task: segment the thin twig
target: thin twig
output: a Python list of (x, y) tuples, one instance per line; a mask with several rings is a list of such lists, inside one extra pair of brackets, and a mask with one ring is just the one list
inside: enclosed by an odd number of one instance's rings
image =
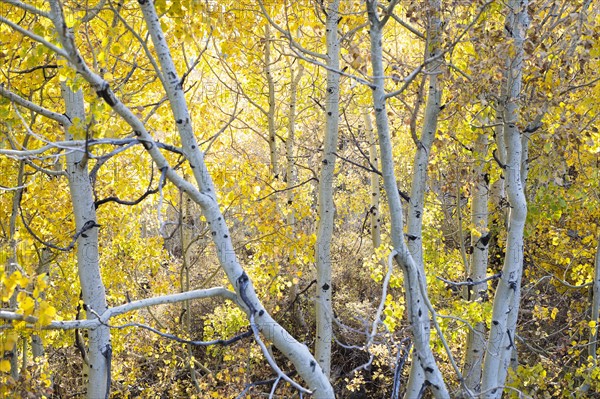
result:
[(439, 276), (436, 276), (436, 278), (446, 283), (447, 284), (454, 286), (473, 286), (484, 283), (488, 281), (500, 278), (502, 276), (502, 272), (501, 271), (497, 273), (484, 279), (477, 281), (468, 281), (456, 282), (445, 279)]

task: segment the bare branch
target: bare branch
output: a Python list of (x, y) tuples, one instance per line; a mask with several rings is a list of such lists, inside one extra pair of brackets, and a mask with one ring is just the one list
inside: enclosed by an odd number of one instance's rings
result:
[(406, 82), (400, 89), (386, 94), (385, 99), (394, 97), (405, 91), (409, 84), (414, 80), (418, 73), (422, 70), (429, 64), (441, 58), (450, 51), (461, 41), (464, 36), (475, 24), (486, 9), (494, 1), (489, 1), (482, 5), (477, 14), (469, 24), (457, 37), (453, 42), (448, 45), (445, 49), (434, 56), (427, 59), (405, 78), (402, 81)]
[(388, 257), (388, 269), (384, 279), (383, 284), (381, 298), (374, 320), (372, 325), (371, 332), (367, 337), (367, 342), (365, 346), (366, 350), (372, 345), (375, 336), (379, 325), (382, 322), (381, 317), (385, 305), (385, 301), (387, 297), (387, 291), (389, 283), (393, 270), (393, 257), (397, 254), (396, 250), (392, 250)]
[(374, 85), (366, 80), (359, 77), (355, 75), (347, 73), (343, 70), (332, 68), (323, 63), (305, 56), (292, 48), (294, 55), (303, 60), (307, 62), (311, 63), (324, 69), (338, 74), (349, 78), (354, 80), (361, 84), (365, 85), (371, 88), (374, 88)]
[(67, 54), (64, 50), (49, 42), (42, 37), (35, 34), (23, 28), (17, 24), (7, 19), (0, 15), (0, 23), (4, 23), (11, 27), (14, 30), (33, 40), (38, 42), (42, 44), (57, 54), (63, 57), (68, 58)]
[(211, 346), (213, 345), (228, 346), (245, 338), (252, 336), (253, 334), (252, 329), (228, 339), (219, 339), (208, 341), (187, 340), (170, 333), (165, 333), (147, 325), (139, 323), (128, 323), (123, 325), (117, 326), (107, 324), (107, 326), (113, 329), (122, 329), (136, 327), (148, 330), (160, 336), (180, 343), (189, 344), (195, 346)]
[(134, 30), (114, 7), (111, 2), (110, 6), (114, 13), (117, 18), (122, 22), (124, 26), (137, 40), (139, 42), (154, 70), (154, 71), (164, 87), (166, 88), (166, 83), (163, 76), (162, 72), (155, 59), (153, 55), (150, 51), (145, 40)]
[(468, 281), (456, 282), (445, 279), (439, 276), (435, 277), (440, 280), (449, 285), (460, 287), (458, 286), (473, 286), (481, 284), (491, 280), (497, 279), (501, 277), (502, 275), (502, 271), (491, 276), (481, 280), (477, 281)]
[(383, 14), (384, 14), (380, 22), (383, 27), (388, 21), (391, 16), (394, 15), (393, 10), (395, 7), (399, 2), (399, 0), (391, 0), (389, 4), (384, 10)]
[(325, 55), (309, 50), (305, 48), (295, 41), (293, 39), (290, 32), (282, 28), (271, 19), (267, 11), (264, 6), (263, 0), (258, 0), (258, 4), (263, 14), (267, 20), (269, 24), (282, 34), (284, 37), (288, 39), (291, 48), (313, 57), (325, 60), (327, 59)]
[(276, 189), (270, 193), (265, 196), (258, 199), (257, 200), (257, 201), (261, 201), (277, 193), (285, 192), (302, 186), (312, 181), (318, 181), (318, 179), (314, 177), (312, 177), (304, 181), (293, 186), (287, 187), (284, 189)]
[(160, 190), (157, 188), (155, 189), (149, 189), (146, 191), (139, 197), (135, 200), (130, 201), (121, 199), (115, 196), (104, 198), (100, 200), (95, 201), (95, 208), (97, 209), (102, 205), (109, 202), (115, 202), (119, 204), (124, 205), (130, 206), (137, 205), (150, 195), (157, 193)]
[(33, 6), (22, 2), (18, 0), (1, 0), (2, 2), (13, 5), (33, 14), (41, 16), (46, 18), (50, 18), (50, 15), (48, 13)]
[(19, 213), (21, 217), (22, 222), (26, 229), (33, 238), (47, 247), (58, 250), (58, 251), (67, 252), (74, 248), (78, 238), (88, 230), (97, 227), (101, 227), (95, 221), (91, 220), (85, 223), (81, 230), (77, 231), (72, 238), (71, 242), (65, 247), (61, 247), (45, 241), (40, 238), (31, 228), (25, 220), (24, 215), (21, 204), (19, 201)]
[[(214, 297), (219, 296), (228, 299), (233, 302), (238, 303), (237, 295), (223, 287), (213, 287), (213, 288), (190, 291), (182, 293), (161, 296), (139, 300), (115, 307), (107, 309), (99, 318), (93, 319), (65, 321), (54, 321), (49, 324), (41, 329), (50, 330), (94, 329), (106, 323), (113, 317), (126, 313), (153, 306), (176, 303), (184, 301)], [(32, 324), (37, 323), (38, 319), (37, 317), (23, 315), (8, 311), (0, 311), (0, 319), (19, 321), (25, 321)]]
[(426, 39), (424, 35), (413, 27), (394, 14), (390, 16), (403, 27), (421, 39), (425, 40)]
[(31, 73), (37, 70), (44, 69), (57, 69), (59, 65), (53, 64), (49, 64), (47, 65), (39, 65), (23, 70), (9, 70), (10, 73), (20, 74), (24, 74)]
[(100, 0), (97, 5), (92, 8), (87, 10), (86, 15), (83, 17), (82, 22), (86, 23), (90, 21), (94, 18), (95, 18), (105, 5), (106, 4), (106, 0)]
[(286, 381), (301, 393), (312, 394), (311, 391), (301, 386), (285, 374), (279, 367), (275, 361), (271, 356), (266, 346), (260, 337), (258, 328), (256, 325), (253, 312), (250, 316), (250, 323), (252, 330), (254, 333), (255, 341), (257, 342), (261, 349), (265, 358), (273, 370), (277, 373), (278, 377)]
[(71, 124), (69, 118), (62, 114), (57, 113), (47, 109), (25, 99), (17, 94), (6, 88), (5, 89), (4, 83), (0, 83), (0, 95), (14, 102), (15, 103), (25, 107), (32, 111), (48, 118), (54, 120), (63, 125)]

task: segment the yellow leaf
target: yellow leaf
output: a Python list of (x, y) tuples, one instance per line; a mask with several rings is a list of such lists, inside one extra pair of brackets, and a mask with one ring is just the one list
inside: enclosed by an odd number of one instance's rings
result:
[(7, 279), (3, 286), (0, 286), (1, 294), (2, 298), (1, 298), (3, 302), (8, 302), (13, 293), (16, 286), (16, 283), (10, 279)]
[(19, 303), (19, 308), (16, 312), (25, 316), (29, 316), (32, 315), (35, 309), (35, 300), (32, 298), (28, 296), (23, 292), (20, 292), (18, 296), (17, 300)]
[(26, 288), (27, 287), (29, 283), (29, 279), (25, 276), (21, 276), (19, 272), (20, 277), (17, 282), (22, 288)]
[(38, 324), (42, 326), (48, 325), (52, 322), (56, 315), (56, 309), (47, 302), (45, 301), (40, 304), (40, 307), (38, 323)]
[(1, 361), (0, 362), (0, 372), (4, 372), (6, 373), (10, 372), (11, 367), (10, 362), (9, 360), (3, 360)]
[(76, 20), (74, 15), (72, 14), (67, 14), (65, 17), (65, 21), (67, 25), (67, 26), (71, 28), (75, 23)]
[(597, 322), (593, 320), (592, 320), (588, 322), (588, 326), (591, 328), (595, 328), (597, 324)]
[(14, 347), (18, 339), (18, 335), (13, 331), (14, 332), (9, 332), (4, 335), (2, 341), (0, 341), (0, 352), (11, 351)]
[(41, 292), (42, 294), (47, 286), (47, 281), (48, 279), (46, 274), (42, 274), (38, 276), (37, 277), (33, 293), (33, 297), (37, 299), (38, 297), (39, 299)]

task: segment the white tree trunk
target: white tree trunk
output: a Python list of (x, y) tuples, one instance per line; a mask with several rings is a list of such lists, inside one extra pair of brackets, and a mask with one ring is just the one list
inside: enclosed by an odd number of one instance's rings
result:
[[(468, 276), (471, 281), (481, 281), (486, 277), (488, 260), (488, 245), (490, 237), (488, 230), (488, 206), (489, 176), (484, 170), (488, 149), (488, 135), (484, 132), (478, 136), (473, 153), (475, 159), (473, 170), (474, 179), (471, 209), (471, 224), (477, 229), (478, 234), (471, 233), (471, 240), (472, 252), (468, 272)], [(473, 327), (473, 331), (469, 331), (465, 353), (465, 360), (463, 369), (464, 383), (468, 389), (474, 392), (478, 392), (480, 387), (481, 375), (485, 345), (485, 334), (486, 330), (485, 323), (476, 323)], [(487, 282), (468, 287), (466, 301), (481, 301), (486, 300), (488, 287)]]
[[(369, 214), (370, 212), (371, 237), (373, 248), (378, 248), (381, 244), (381, 219), (379, 207), (380, 199), (380, 193), (379, 184), (380, 180), (378, 174), (372, 172), (370, 175), (370, 189), (371, 189)], [(377, 148), (377, 141), (375, 137), (371, 121), (371, 116), (366, 107), (362, 109), (365, 126), (367, 139), (370, 145), (369, 150), (369, 160), (372, 166), (373, 167), (379, 169), (379, 158)]]
[(326, 376), (330, 376), (331, 360), (332, 330), (332, 310), (331, 253), (331, 243), (334, 226), (335, 206), (333, 198), (333, 184), (338, 136), (339, 116), (339, 87), (340, 74), (334, 71), (339, 70), (340, 43), (337, 26), (339, 17), (339, 0), (334, 0), (327, 3), (326, 33), (327, 63), (328, 68), (325, 107), (325, 132), (322, 161), (318, 189), (318, 227), (315, 251), (317, 277), (316, 298), (316, 324), (315, 355)]
[[(288, 206), (292, 207), (295, 197), (293, 187), (297, 184), (298, 178), (298, 173), (296, 165), (295, 147), (296, 117), (297, 98), (298, 86), (304, 72), (304, 67), (300, 64), (295, 74), (292, 66), (290, 66), (291, 75), (290, 88), (290, 98), (288, 126), (288, 136), (286, 142), (286, 156), (287, 160), (286, 177), (287, 196)], [(287, 220), (288, 225), (293, 226), (296, 222), (295, 217), (295, 213), (292, 208), (288, 215)]]
[(117, 114), (128, 123), (160, 171), (177, 187), (188, 195), (192, 200), (200, 205), (205, 218), (211, 227), (211, 234), (220, 264), (240, 299), (245, 305), (244, 309), (265, 337), (273, 343), (294, 365), (299, 374), (306, 382), (317, 399), (334, 399), (333, 389), (328, 379), (306, 346), (289, 335), (270, 315), (259, 301), (252, 283), (236, 257), (232, 240), (224, 218), (217, 201), (214, 184), (204, 161), (204, 154), (198, 147), (194, 134), (181, 82), (176, 70), (157, 14), (152, 1), (141, 1), (140, 5), (165, 79), (165, 87), (176, 126), (180, 135), (183, 152), (192, 169), (197, 186), (190, 183), (177, 174), (158, 148), (154, 140), (141, 120), (119, 100), (106, 81), (90, 70), (76, 48), (73, 35), (66, 27), (60, 4), (57, 0), (50, 0), (55, 27), (64, 50), (54, 50), (67, 55), (69, 60), (79, 73)]
[[(437, 124), (440, 111), (442, 90), (438, 77), (441, 72), (441, 59), (437, 59), (428, 66), (429, 80), (428, 92), (421, 136), (417, 146), (413, 166), (413, 174), (410, 199), (407, 214), (407, 227), (408, 247), (419, 271), (420, 278), (425, 282), (425, 271), (423, 259), (422, 234), (422, 225), (424, 205), (424, 200), (427, 184), (429, 157), (437, 129)], [(440, 17), (441, 7), (441, 0), (428, 0), (428, 15), (427, 38), (425, 53), (425, 59), (438, 56), (441, 50), (441, 21)], [(414, 354), (407, 388), (406, 398), (419, 398), (426, 377)]]
[(278, 178), (279, 170), (277, 149), (276, 136), (275, 113), (276, 109), (275, 96), (275, 89), (274, 80), (272, 74), (271, 63), (272, 65), (270, 44), (272, 39), (269, 22), (265, 26), (265, 36), (264, 67), (268, 90), (268, 99), (269, 107), (267, 112), (268, 128), (268, 136), (271, 164), (271, 168), (274, 178)]
[[(304, 72), (304, 66), (300, 64), (294, 75), (293, 65), (290, 65), (290, 100), (289, 111), (288, 134), (286, 142), (286, 156), (287, 160), (286, 175), (287, 201), (288, 210), (287, 223), (290, 229), (290, 241), (296, 240), (297, 234), (296, 220), (293, 201), (295, 200), (294, 189), (298, 181), (298, 173), (296, 163), (295, 148), (296, 114), (298, 86)], [(298, 303), (293, 306), (293, 316), (296, 324), (308, 331), (308, 328), (302, 308)], [(290, 294), (290, 298), (295, 304), (298, 294), (298, 284), (292, 283)], [(296, 277), (298, 272), (298, 265), (295, 260), (291, 265), (291, 270), (294, 277)], [(296, 259), (296, 251), (289, 254), (290, 259)]]
[[(495, 121), (496, 125), (494, 131), (496, 146), (496, 155), (497, 160), (501, 165), (505, 165), (507, 156), (506, 151), (504, 127), (504, 112), (506, 104), (507, 92), (507, 76), (510, 65), (510, 58), (506, 58), (505, 67), (502, 71), (502, 80), (498, 96), (500, 100), (495, 103)], [(508, 225), (508, 211), (505, 205), (506, 198), (505, 181), (505, 174), (503, 171), (498, 180), (493, 183), (491, 191), (492, 197), (492, 202), (500, 215), (497, 217), (498, 223), (502, 222), (502, 227), (506, 228)]]
[[(421, 135), (416, 150), (413, 166), (413, 175), (411, 189), (410, 202), (407, 212), (407, 234), (412, 236), (408, 242), (408, 246), (416, 263), (423, 268), (422, 227), (422, 220), (424, 205), (424, 198), (427, 187), (429, 157), (436, 132), (441, 103), (442, 88), (438, 77), (441, 72), (441, 59), (436, 59), (427, 68), (429, 79), (428, 92)], [(440, 16), (441, 0), (428, 0), (429, 11), (425, 59), (438, 56), (441, 50), (441, 21)]]
[(382, 33), (383, 25), (378, 16), (377, 9), (377, 1), (367, 0), (367, 9), (370, 25), (369, 30), (370, 38), (373, 81), (372, 96), (380, 147), (381, 165), (385, 191), (387, 196), (390, 213), (391, 226), (390, 235), (396, 254), (395, 258), (404, 273), (407, 307), (411, 324), (415, 350), (415, 358), (423, 370), (424, 380), (436, 398), (450, 398), (449, 394), (433, 355), (429, 340), (430, 332), (430, 321), (428, 315), (428, 310), (422, 297), (427, 293), (420, 290), (421, 278), (420, 268), (413, 258), (404, 240), (403, 223), (403, 213), (394, 170), (394, 162), (386, 106), (382, 49)]
[(507, 243), (502, 276), (498, 284), (494, 300), (491, 328), (485, 355), (482, 385), (483, 397), (489, 399), (501, 397), (511, 359), (511, 355), (516, 346), (515, 335), (520, 299), (523, 258), (523, 234), (527, 212), (527, 204), (521, 179), (522, 147), (521, 134), (517, 126), (519, 115), (519, 100), (521, 92), (521, 86), (523, 62), (523, 46), (529, 21), (527, 13), (528, 0), (511, 0), (508, 4), (506, 23), (512, 46), (507, 79), (507, 94), (504, 112), (504, 138), (506, 150), (505, 182), (510, 210)]
[[(98, 228), (94, 226), (79, 236), (77, 246), (77, 263), (83, 301), (88, 319), (95, 319), (107, 309), (105, 290), (99, 268), (98, 237)], [(97, 221), (92, 188), (87, 166), (87, 155), (73, 151), (66, 154), (68, 181), (75, 220), (76, 232), (82, 231), (87, 224), (96, 225)], [(98, 399), (107, 397), (111, 351), (110, 330), (105, 325), (88, 331), (88, 347), (89, 371), (86, 397), (90, 399)], [(85, 128), (85, 115), (83, 93), (79, 91), (75, 93), (63, 85), (63, 96), (66, 106), (66, 116), (77, 126), (81, 129)], [(65, 135), (67, 140), (74, 139), (68, 130), (69, 126), (65, 126)]]

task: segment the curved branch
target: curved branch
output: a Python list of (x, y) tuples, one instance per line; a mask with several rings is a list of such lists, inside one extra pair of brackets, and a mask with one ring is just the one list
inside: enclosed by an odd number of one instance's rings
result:
[(286, 381), (301, 393), (312, 394), (311, 391), (301, 386), (285, 374), (279, 367), (271, 356), (267, 348), (264, 343), (259, 336), (259, 332), (254, 319), (254, 314), (250, 314), (250, 323), (254, 334), (255, 340), (259, 345), (262, 351), (265, 358), (273, 370), (277, 373), (278, 377)]
[[(223, 287), (213, 287), (213, 288), (190, 291), (182, 293), (167, 295), (139, 300), (115, 307), (107, 309), (102, 315), (95, 319), (64, 321), (54, 321), (49, 324), (41, 329), (50, 330), (93, 329), (107, 323), (111, 318), (122, 314), (152, 306), (175, 303), (196, 299), (201, 299), (219, 296), (229, 300), (239, 305), (237, 295)], [(14, 312), (4, 311), (0, 311), (0, 319), (19, 321), (25, 321), (32, 324), (37, 323), (38, 317), (26, 316)]]
[[(4, 83), (0, 83), (0, 95), (10, 100), (19, 105), (23, 106), (32, 111), (48, 118), (54, 120), (63, 125), (71, 124), (69, 118), (62, 114), (57, 113), (40, 106), (23, 98), (22, 97), (6, 88), (5, 89)], [(0, 15), (0, 22), (2, 17)]]
[(445, 283), (449, 285), (456, 286), (473, 286), (481, 284), (486, 282), (492, 280), (502, 277), (502, 272), (500, 272), (481, 280), (477, 281), (470, 281), (456, 282), (445, 279), (439, 276), (436, 276), (436, 278)]
[(208, 341), (187, 340), (170, 333), (165, 333), (147, 325), (139, 323), (128, 323), (120, 326), (106, 325), (109, 327), (115, 329), (120, 329), (136, 327), (148, 330), (160, 336), (180, 343), (189, 344), (195, 346), (209, 346), (213, 345), (228, 346), (236, 342), (253, 335), (252, 329), (228, 339), (219, 339)]
[(51, 243), (45, 241), (38, 237), (25, 220), (20, 201), (18, 205), (19, 209), (19, 212), (22, 222), (26, 229), (32, 236), (36, 240), (45, 246), (54, 249), (64, 252), (68, 252), (73, 249), (79, 237), (88, 230), (89, 230), (95, 227), (101, 227), (95, 221), (91, 220), (85, 223), (81, 230), (75, 233), (71, 241), (67, 247), (61, 247)]
[(6, 24), (16, 31), (31, 39), (40, 43), (57, 54), (63, 57), (68, 58), (67, 54), (64, 50), (49, 42), (42, 37), (35, 34), (23, 28), (17, 24), (7, 19), (0, 15), (0, 22)]
[(130, 201), (121, 199), (115, 196), (104, 198), (100, 200), (95, 201), (95, 207), (97, 210), (100, 206), (109, 202), (115, 202), (119, 204), (124, 205), (130, 206), (137, 205), (150, 195), (157, 193), (160, 190), (157, 188), (155, 189), (149, 189), (137, 199)]
[(2, 2), (13, 5), (33, 14), (41, 16), (46, 18), (50, 18), (50, 15), (48, 13), (33, 6), (22, 2), (18, 0), (1, 0)]

